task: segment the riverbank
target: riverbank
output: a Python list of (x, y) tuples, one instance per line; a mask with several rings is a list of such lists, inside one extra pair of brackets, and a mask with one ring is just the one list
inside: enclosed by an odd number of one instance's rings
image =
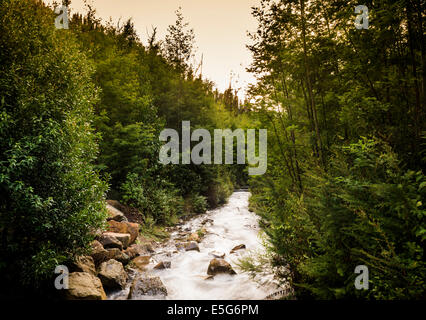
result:
[(249, 192), (241, 189), (231, 195), (226, 205), (183, 221), (168, 230), (170, 239), (160, 242), (150, 240), (133, 232), (136, 224), (127, 222), (125, 216), (117, 209), (109, 205), (110, 220), (108, 223), (115, 233), (104, 233), (93, 244), (93, 250), (91, 255), (78, 260), (77, 264), (70, 276), (70, 289), (67, 297), (74, 299), (146, 300), (155, 299), (169, 299), (184, 300), (201, 299), (210, 300), (233, 299), (264, 299), (280, 290), (272, 270), (265, 268), (251, 275), (240, 269), (241, 259), (260, 255), (264, 253), (257, 215), (248, 209)]

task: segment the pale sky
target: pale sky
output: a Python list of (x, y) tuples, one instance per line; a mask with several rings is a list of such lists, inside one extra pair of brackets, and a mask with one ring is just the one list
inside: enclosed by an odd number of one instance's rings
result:
[[(203, 53), (203, 77), (211, 80), (216, 83), (218, 90), (223, 91), (228, 88), (232, 73), (232, 83), (234, 88), (241, 88), (239, 95), (242, 99), (247, 84), (255, 81), (253, 76), (245, 71), (251, 60), (251, 55), (245, 45), (251, 42), (247, 35), (247, 31), (256, 31), (256, 21), (251, 15), (251, 7), (258, 4), (261, 0), (88, 0), (97, 9), (97, 16), (106, 22), (111, 16), (114, 22), (121, 18), (122, 22), (132, 17), (137, 32), (143, 43), (147, 43), (147, 31), (151, 34), (152, 26), (157, 27), (158, 39), (164, 39), (168, 25), (173, 24), (176, 19), (175, 12), (180, 6), (185, 19), (195, 31), (197, 49), (195, 59), (199, 63)], [(72, 10), (85, 13), (84, 0), (72, 0), (71, 5)], [(44, 0), (50, 4), (54, 0)]]

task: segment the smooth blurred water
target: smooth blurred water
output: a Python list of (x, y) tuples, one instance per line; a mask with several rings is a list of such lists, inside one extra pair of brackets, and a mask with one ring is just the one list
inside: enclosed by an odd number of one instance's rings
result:
[[(196, 217), (184, 223), (171, 233), (171, 240), (157, 248), (151, 262), (147, 267), (150, 275), (160, 277), (169, 292), (166, 299), (183, 300), (216, 300), (263, 299), (279, 289), (272, 271), (266, 267), (262, 272), (256, 274), (254, 279), (247, 274), (238, 269), (236, 263), (242, 256), (263, 253), (265, 249), (259, 236), (260, 232), (257, 215), (248, 210), (248, 200), (250, 196), (249, 192), (241, 190), (233, 193), (226, 205)], [(214, 257), (209, 253), (213, 251), (222, 252), (226, 254), (224, 259), (229, 262), (237, 273), (236, 275), (217, 274), (213, 279), (206, 280), (209, 263)], [(185, 240), (179, 240), (183, 233), (195, 232), (203, 227), (207, 229), (207, 234), (199, 244), (200, 252), (194, 251), (180, 251), (176, 250), (176, 244)], [(171, 261), (171, 269), (154, 270), (152, 266), (161, 261)], [(126, 298), (129, 288), (120, 292), (110, 295), (110, 299)], [(234, 254), (229, 254), (233, 247), (244, 243), (246, 249), (236, 251)], [(155, 299), (160, 298), (146, 296), (146, 299)], [(206, 224), (201, 223), (207, 219), (211, 219)]]
[[(229, 199), (228, 204), (191, 220), (183, 225), (179, 230), (172, 233), (171, 241), (163, 248), (164, 252), (153, 257), (154, 261), (166, 260), (171, 261), (171, 269), (152, 272), (160, 277), (168, 290), (168, 299), (182, 299), (186, 300), (199, 299), (213, 300), (224, 299), (263, 299), (270, 294), (277, 291), (277, 286), (273, 280), (273, 273), (264, 273), (257, 275), (257, 281), (252, 280), (249, 275), (240, 271), (235, 262), (242, 256), (264, 250), (259, 235), (258, 216), (248, 210), (248, 200), (251, 194), (246, 191), (236, 191)], [(200, 252), (192, 251), (173, 253), (175, 249), (176, 238), (181, 230), (195, 232), (202, 227), (201, 222), (209, 218), (213, 221), (204, 225), (208, 232), (199, 245)], [(209, 254), (212, 250), (227, 254), (224, 259), (232, 265), (238, 275), (216, 275), (213, 279), (205, 280), (209, 263), (214, 257)], [(229, 254), (233, 247), (244, 243), (247, 249), (238, 251), (234, 254)]]

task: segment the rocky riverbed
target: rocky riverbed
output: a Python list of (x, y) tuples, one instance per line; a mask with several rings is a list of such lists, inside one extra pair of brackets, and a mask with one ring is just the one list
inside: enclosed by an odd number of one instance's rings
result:
[(93, 244), (94, 249), (91, 257), (83, 257), (77, 261), (78, 268), (70, 276), (69, 298), (109, 299), (114, 300), (121, 299), (181, 299), (185, 300), (198, 299), (214, 300), (227, 299), (264, 299), (280, 290), (271, 270), (267, 268), (257, 273), (255, 279), (238, 268), (238, 261), (244, 256), (262, 253), (264, 249), (261, 242), (257, 216), (248, 210), (248, 199), (250, 195), (248, 191), (236, 191), (229, 199), (228, 204), (179, 224), (169, 230), (171, 236), (169, 240), (163, 243), (148, 241), (137, 234), (138, 225), (127, 221), (126, 217), (118, 209), (119, 205), (108, 205), (110, 232), (104, 233)]

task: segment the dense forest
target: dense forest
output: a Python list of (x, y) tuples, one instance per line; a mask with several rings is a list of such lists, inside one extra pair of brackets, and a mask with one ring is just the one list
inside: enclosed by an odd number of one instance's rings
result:
[[(426, 178), (423, 172), (426, 160), (425, 82), (426, 70), (424, 4), (421, 0), (366, 1), (371, 21), (368, 29), (360, 30), (354, 27), (356, 1), (261, 0), (251, 11), (259, 26), (247, 42), (254, 59), (249, 71), (256, 75), (258, 82), (250, 87), (246, 101), (241, 102), (232, 86), (222, 94), (202, 75), (200, 66), (191, 64), (195, 46), (195, 34), (179, 9), (165, 39), (157, 39), (157, 31), (154, 27), (146, 44), (140, 40), (131, 20), (116, 24), (98, 19), (95, 8), (88, 6), (88, 14), (72, 13), (68, 29), (56, 29), (54, 10), (37, 0), (3, 0), (0, 5), (0, 274), (4, 284), (22, 294), (20, 288), (45, 293), (51, 289), (55, 267), (88, 252), (97, 230), (105, 230), (105, 199), (117, 200), (134, 210), (145, 234), (158, 239), (166, 236), (165, 227), (174, 225), (182, 217), (201, 213), (224, 204), (235, 188), (248, 185), (252, 194), (249, 207), (261, 217), (261, 226), (267, 235), (270, 260), (283, 282), (289, 282), (295, 293), (287, 298), (308, 299), (425, 299), (426, 270), (424, 259)], [(157, 160), (162, 143), (158, 138), (165, 127), (182, 132), (182, 121), (190, 121), (191, 129), (242, 128), (268, 128), (268, 171), (262, 176), (248, 176), (246, 165), (163, 165)], [(367, 265), (370, 269), (370, 290), (353, 290), (356, 265)]]
[[(270, 239), (275, 264), (288, 267), (281, 277), (290, 279), (297, 297), (328, 299), (345, 298), (400, 299), (425, 298), (426, 279), (424, 255), (426, 178), (424, 174), (426, 155), (425, 87), (426, 69), (424, 1), (365, 1), (370, 17), (370, 28), (361, 30), (354, 27), (356, 1), (264, 1), (252, 11), (258, 22), (258, 30), (251, 35), (252, 43), (249, 47), (255, 57), (250, 71), (258, 75), (259, 83), (251, 88), (252, 95), (257, 98), (257, 118), (269, 129), (268, 170), (264, 176), (251, 179), (252, 207), (263, 219), (263, 226)], [(370, 290), (353, 290), (355, 266), (364, 264), (370, 268)]]
[(161, 142), (158, 138), (163, 127), (181, 130), (182, 120), (190, 120), (192, 128), (243, 128), (249, 124), (248, 117), (240, 107), (232, 87), (224, 93), (217, 92), (188, 62), (192, 54), (194, 33), (178, 10), (176, 23), (170, 26), (168, 35), (164, 41), (157, 40), (155, 28), (146, 46), (141, 43), (130, 20), (122, 24), (102, 23), (90, 5), (87, 15), (74, 14), (70, 19), (68, 30), (58, 30), (53, 23), (57, 15), (40, 1), (2, 1), (0, 8), (0, 27), (1, 157), (0, 181), (1, 189), (1, 273), (9, 283), (27, 286), (38, 286), (51, 279), (56, 265), (64, 263), (83, 251), (94, 237), (93, 231), (101, 227), (105, 218), (104, 198), (119, 200), (137, 209), (148, 232), (161, 236), (163, 231), (153, 226), (176, 224), (177, 218), (192, 213), (200, 213), (224, 203), (236, 186), (246, 184), (245, 167), (240, 165), (160, 165), (158, 159)]

